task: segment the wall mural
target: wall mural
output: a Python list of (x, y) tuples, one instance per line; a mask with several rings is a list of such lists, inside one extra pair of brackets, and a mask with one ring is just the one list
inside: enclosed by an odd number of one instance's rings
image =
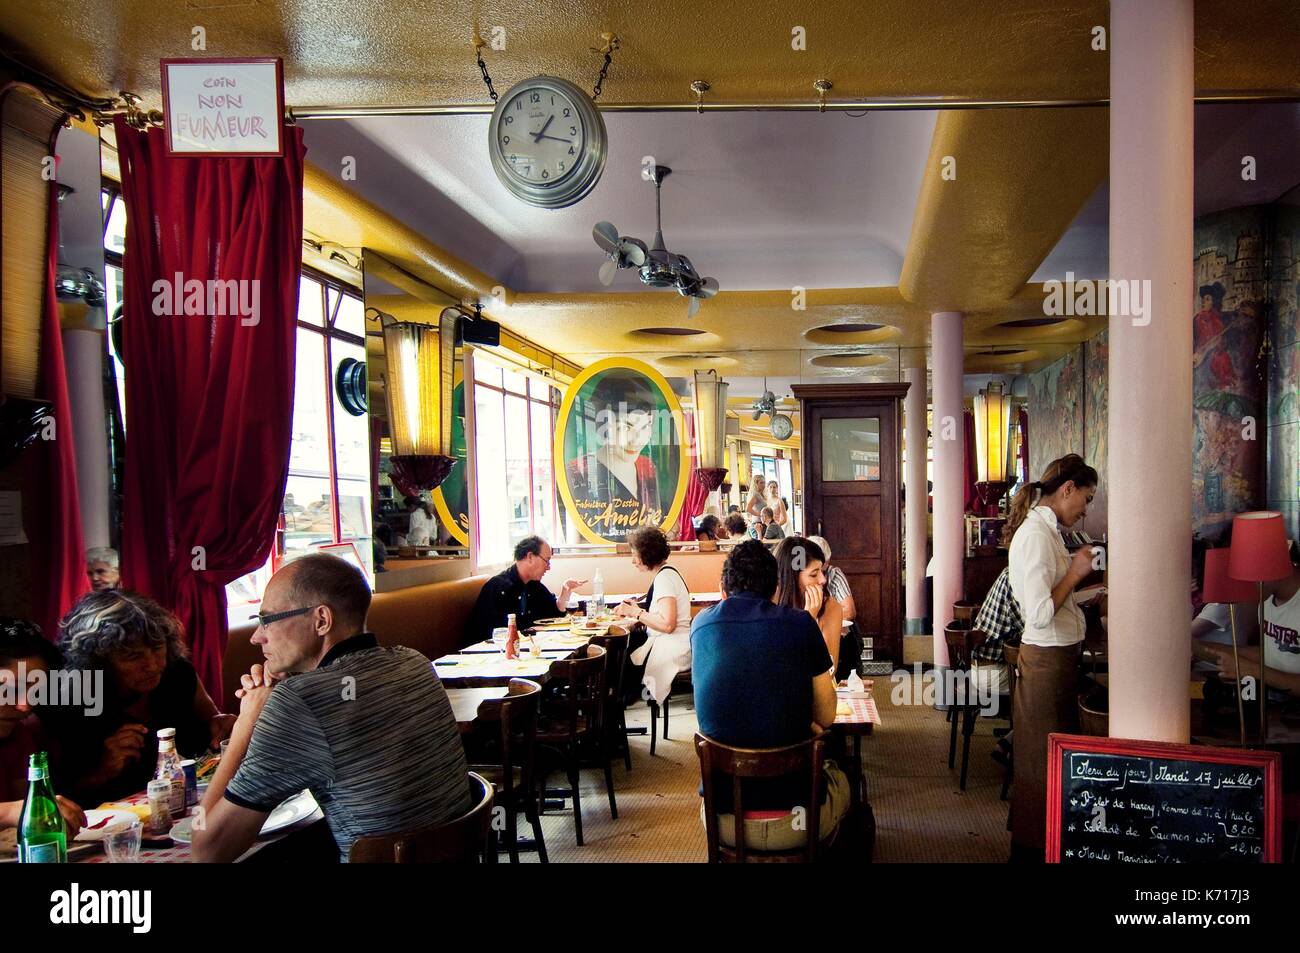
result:
[[(1295, 252), (1300, 249), (1300, 206), (1279, 204), (1273, 207), (1276, 215), (1271, 259), (1274, 282), (1273, 294), (1274, 306), (1270, 326), (1273, 351), (1270, 358), (1267, 508), (1283, 512), (1290, 539), (1300, 538), (1300, 265)], [(1293, 202), (1298, 193), (1292, 192)]]
[(655, 525), (667, 532), (676, 522), (685, 498), (690, 471), (683, 412), (667, 381), (649, 365), (631, 359), (611, 358), (588, 366), (569, 386), (561, 405), (555, 438), (555, 457), (563, 462), (559, 489), (566, 506), (583, 536), (590, 542), (622, 541), (638, 526)]
[[(1077, 347), (1060, 360), (1029, 376), (1029, 414), (1030, 480), (1038, 480), (1050, 462), (1068, 453), (1083, 453), (1082, 352)], [(1092, 457), (1087, 461), (1095, 466)]]
[(1096, 493), (1083, 522), (1083, 528), (1093, 536), (1100, 537), (1106, 530), (1108, 519), (1108, 355), (1109, 349), (1108, 330), (1103, 332), (1083, 344), (1083, 391), (1084, 459), (1098, 471), (1099, 483)]

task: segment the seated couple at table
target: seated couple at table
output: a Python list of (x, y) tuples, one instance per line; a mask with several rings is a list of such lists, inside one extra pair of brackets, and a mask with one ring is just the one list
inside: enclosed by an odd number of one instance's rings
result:
[[(49, 642), (35, 623), (14, 619), (0, 620), (0, 680), (14, 682), (14, 704), (0, 703), (0, 827), (13, 820), (12, 801), (26, 794), (26, 758), (39, 750), (49, 753), (52, 780), (64, 803), (64, 817), (74, 829), (83, 817), (76, 804), (92, 805), (141, 793), (153, 775), (157, 752), (157, 730), (175, 728), (177, 746), (183, 757), (197, 756), (228, 736), (235, 717), (221, 713), (204, 689), (189, 659), (181, 622), (153, 600), (120, 588), (102, 587), (83, 596), (61, 621), (58, 645)], [(66, 699), (61, 689), (76, 684), (80, 691)]]
[[(693, 682), (700, 733), (722, 744), (744, 748), (776, 748), (800, 743), (826, 731), (835, 721), (837, 708), (833, 656), (838, 650), (838, 622), (832, 639), (818, 621), (821, 607), (811, 585), (804, 588), (804, 603), (798, 607), (779, 595), (783, 577), (789, 587), (794, 569), (794, 546), (803, 545), (807, 564), (822, 565), (809, 540), (793, 536), (780, 547), (791, 560), (785, 569), (761, 541), (742, 542), (728, 555), (722, 574), (723, 601), (698, 614), (692, 627)], [(753, 850), (781, 851), (801, 847), (805, 839), (795, 811), (808, 791), (806, 779), (785, 778), (749, 782), (745, 804), (760, 815), (744, 819), (745, 843)], [(834, 760), (823, 763), (825, 781), (819, 829), (823, 840), (833, 837), (848, 813), (851, 801), (850, 782)], [(734, 821), (727, 815), (732, 799), (729, 785), (718, 789), (719, 835), (725, 846), (733, 846)]]
[(197, 861), (233, 861), (252, 845), (272, 809), (307, 788), (318, 802), (344, 862), (357, 838), (419, 829), (451, 820), (469, 810), (468, 768), (451, 704), (429, 660), (413, 649), (401, 645), (382, 646), (364, 629), (372, 595), (363, 574), (345, 561), (327, 554), (310, 554), (285, 565), (268, 582), (252, 643), (261, 646), (266, 660), (241, 678), (238, 715), (230, 735), (230, 743), (203, 799), (203, 823), (194, 823), (193, 857)]

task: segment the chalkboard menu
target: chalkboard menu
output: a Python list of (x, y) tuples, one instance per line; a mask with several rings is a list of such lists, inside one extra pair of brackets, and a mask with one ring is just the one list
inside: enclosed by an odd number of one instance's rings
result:
[(1279, 862), (1281, 832), (1280, 753), (1057, 734), (1049, 734), (1047, 860), (1062, 863), (1125, 863), (1152, 864), (1176, 862), (1239, 863)]

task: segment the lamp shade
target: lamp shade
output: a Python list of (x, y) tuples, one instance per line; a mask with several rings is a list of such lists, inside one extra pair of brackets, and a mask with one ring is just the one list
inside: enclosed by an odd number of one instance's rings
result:
[(1291, 575), (1291, 567), (1283, 517), (1279, 511), (1254, 511), (1238, 514), (1234, 519), (1232, 530), (1232, 543), (1229, 549), (1228, 575), (1234, 579), (1255, 583), (1279, 580)]
[(698, 469), (723, 469), (723, 462), (726, 432), (727, 384), (719, 378), (716, 371), (709, 370), (704, 372), (696, 371), (694, 375), (694, 395)]
[(1217, 603), (1224, 604), (1242, 602), (1253, 602), (1257, 597), (1256, 588), (1252, 583), (1232, 578), (1228, 573), (1228, 565), (1231, 551), (1227, 548), (1209, 549), (1205, 554), (1204, 581), (1202, 591), (1202, 599), (1207, 603)]
[(737, 440), (736, 445), (736, 469), (735, 473), (737, 486), (749, 487), (751, 470), (750, 445), (748, 440)]
[(385, 387), (393, 456), (421, 456), (442, 454), (441, 400), (442, 396), (440, 335), (436, 327), (425, 324), (395, 321), (384, 325), (383, 332), (387, 370)]
[(974, 399), (977, 474), (980, 483), (1006, 483), (1008, 470), (1007, 464), (1010, 441), (1011, 413), (1011, 397), (1003, 393), (1003, 384), (998, 381), (992, 381), (985, 390), (979, 392)]

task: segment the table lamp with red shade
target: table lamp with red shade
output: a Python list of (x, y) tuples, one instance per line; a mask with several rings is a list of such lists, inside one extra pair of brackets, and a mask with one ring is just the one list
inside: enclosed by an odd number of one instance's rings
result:
[(1228, 571), (1230, 550), (1226, 548), (1208, 549), (1205, 553), (1204, 578), (1202, 589), (1202, 597), (1205, 603), (1227, 604), (1229, 610), (1236, 682), (1236, 691), (1241, 745), (1245, 748), (1245, 717), (1241, 686), (1242, 675), (1238, 655), (1238, 638), (1235, 623), (1235, 603), (1253, 601), (1257, 591), (1247, 582), (1232, 578)]
[(1232, 579), (1256, 583), (1258, 603), (1258, 630), (1260, 634), (1260, 684), (1259, 688), (1260, 732), (1261, 741), (1267, 740), (1266, 702), (1266, 658), (1263, 583), (1287, 578), (1292, 571), (1283, 515), (1275, 511), (1253, 511), (1239, 514), (1234, 519), (1232, 529), (1232, 544), (1229, 549), (1228, 574)]

